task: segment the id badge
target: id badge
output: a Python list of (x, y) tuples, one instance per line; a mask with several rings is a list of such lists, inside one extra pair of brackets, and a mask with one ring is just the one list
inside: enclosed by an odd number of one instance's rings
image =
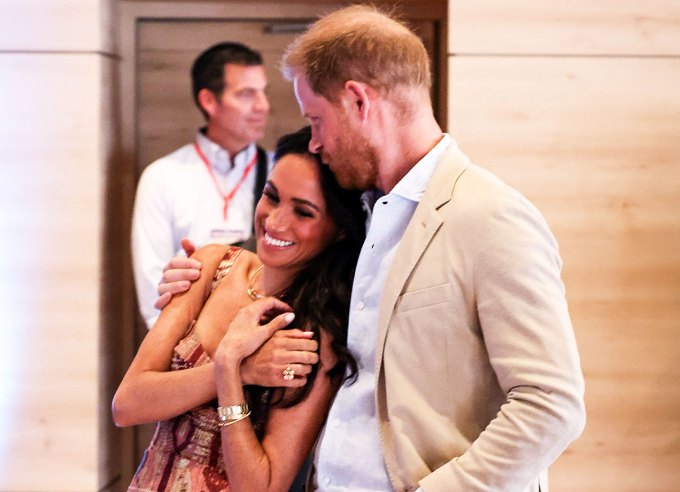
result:
[(244, 235), (244, 231), (240, 229), (235, 229), (220, 227), (216, 227), (210, 230), (209, 238), (209, 242), (213, 243), (228, 244), (233, 244), (244, 240), (248, 237)]

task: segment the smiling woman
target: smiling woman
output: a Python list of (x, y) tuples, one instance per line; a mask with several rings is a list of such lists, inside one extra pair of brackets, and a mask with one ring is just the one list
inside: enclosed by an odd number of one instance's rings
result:
[[(271, 279), (278, 271), (285, 278), (303, 268), (310, 258), (316, 257), (337, 235), (337, 227), (326, 209), (324, 197), (320, 186), (320, 167), (313, 157), (296, 154), (289, 154), (279, 160), (272, 172), (264, 190), (262, 198), (257, 205), (255, 215), (256, 233), (258, 241), (258, 255), (261, 261), (270, 267)], [(271, 292), (277, 292), (275, 287), (266, 289)]]
[[(121, 426), (160, 421), (129, 490), (155, 490), (178, 482), (193, 490), (232, 490), (288, 490), (309, 452), (325, 420), (330, 403), (345, 374), (355, 375), (356, 363), (346, 348), (346, 332), (351, 285), (356, 261), (364, 236), (364, 217), (358, 193), (341, 189), (330, 171), (308, 150), (311, 132), (308, 127), (279, 140), (275, 157), (277, 161), (256, 211), (257, 256), (233, 246), (208, 245), (193, 255), (203, 263), (202, 275), (185, 295), (178, 296), (168, 305), (146, 337), (113, 399), (114, 422)], [(297, 357), (262, 360), (268, 344), (285, 339), (294, 344)]]

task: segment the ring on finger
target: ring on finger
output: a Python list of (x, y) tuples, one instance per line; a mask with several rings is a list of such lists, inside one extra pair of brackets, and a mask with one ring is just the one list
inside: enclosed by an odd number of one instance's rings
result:
[(283, 379), (287, 381), (294, 379), (295, 371), (293, 368), (292, 369), (290, 363), (283, 371)]

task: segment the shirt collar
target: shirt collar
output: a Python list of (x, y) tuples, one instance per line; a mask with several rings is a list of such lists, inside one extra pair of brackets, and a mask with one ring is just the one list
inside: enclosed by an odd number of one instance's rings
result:
[(233, 157), (233, 161), (228, 151), (215, 142), (208, 138), (205, 134), (205, 128), (201, 128), (197, 133), (196, 140), (203, 153), (213, 169), (222, 174), (226, 174), (233, 169), (238, 169), (245, 168), (256, 152), (256, 147), (255, 143), (251, 143), (240, 152)]
[(451, 137), (445, 132), (438, 143), (419, 161), (409, 171), (394, 187), (391, 193), (396, 194), (412, 201), (419, 202), (423, 195), (434, 170), (441, 156), (451, 143)]

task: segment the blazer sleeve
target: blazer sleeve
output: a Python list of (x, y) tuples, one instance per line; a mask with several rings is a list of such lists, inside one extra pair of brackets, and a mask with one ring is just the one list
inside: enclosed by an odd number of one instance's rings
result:
[(574, 334), (570, 319), (560, 274), (562, 265), (556, 241), (538, 210), (519, 193), (509, 193), (498, 199), (497, 204), (487, 216), (476, 239), (472, 287), (483, 337), (493, 370), (507, 398), (495, 417), (466, 451), (420, 481), (420, 485), (425, 492), (450, 490), (481, 491), (524, 491), (545, 470), (582, 431), (585, 421), (584, 386)]

